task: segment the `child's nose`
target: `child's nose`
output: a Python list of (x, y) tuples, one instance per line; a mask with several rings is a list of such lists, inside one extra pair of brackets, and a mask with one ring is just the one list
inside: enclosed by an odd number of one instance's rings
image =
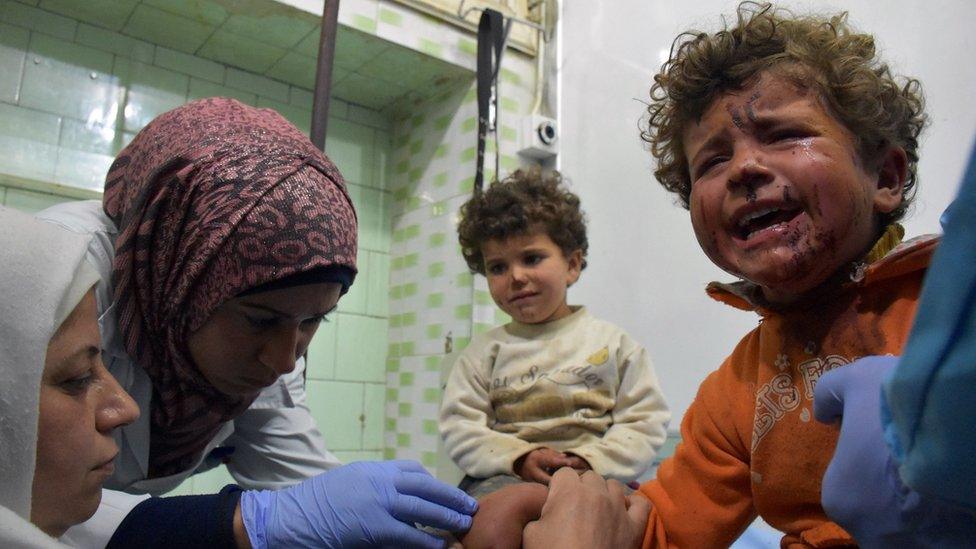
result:
[(743, 145), (736, 148), (732, 158), (728, 182), (730, 188), (741, 186), (753, 187), (771, 181), (774, 177), (765, 164), (762, 154), (755, 146)]
[(527, 269), (519, 266), (514, 266), (511, 270), (512, 281), (516, 283), (524, 283), (527, 279)]

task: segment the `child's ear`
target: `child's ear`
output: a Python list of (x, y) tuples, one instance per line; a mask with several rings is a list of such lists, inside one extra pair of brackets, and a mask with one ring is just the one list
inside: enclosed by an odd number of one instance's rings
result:
[(572, 252), (567, 258), (567, 260), (569, 267), (567, 275), (567, 288), (577, 281), (581, 273), (583, 257), (582, 250), (578, 249)]
[(889, 146), (881, 155), (878, 161), (877, 188), (874, 195), (874, 207), (876, 212), (883, 213), (888, 213), (895, 210), (902, 202), (904, 187), (908, 172), (908, 163), (907, 154), (901, 146)]

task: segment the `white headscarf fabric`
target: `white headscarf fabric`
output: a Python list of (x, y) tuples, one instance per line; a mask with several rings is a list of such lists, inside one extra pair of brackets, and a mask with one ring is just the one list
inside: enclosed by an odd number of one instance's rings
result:
[[(96, 271), (84, 260), (89, 239), (16, 211), (0, 207), (0, 505), (27, 521), (30, 517), (32, 484), (36, 457), (40, 383), (48, 344), (54, 333), (98, 279)], [(9, 513), (0, 513), (0, 534), (9, 529), (11, 517)]]

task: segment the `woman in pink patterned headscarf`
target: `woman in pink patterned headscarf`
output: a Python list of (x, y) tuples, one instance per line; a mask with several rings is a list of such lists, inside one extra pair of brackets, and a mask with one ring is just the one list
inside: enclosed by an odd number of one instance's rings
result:
[(58, 205), (39, 216), (95, 238), (89, 249), (89, 260), (103, 275), (97, 293), (105, 363), (143, 410), (142, 418), (122, 431), (115, 473), (105, 486), (132, 493), (161, 494), (177, 486), (194, 471), (224, 462), (241, 485), (256, 488), (281, 488), (339, 465), (329, 454), (305, 404), (302, 356), (319, 324), (355, 278), (357, 218), (343, 180), (333, 163), (291, 124), (272, 110), (252, 108), (233, 100), (215, 98), (193, 102), (161, 115), (144, 128), (118, 156), (107, 176), (103, 205), (93, 201)]
[[(477, 504), (460, 491), (433, 479), (419, 464), (410, 462), (358, 463), (343, 467), (329, 454), (305, 404), (303, 355), (319, 324), (353, 282), (356, 272), (356, 216), (342, 178), (334, 165), (293, 126), (272, 110), (256, 109), (228, 99), (208, 99), (190, 103), (155, 118), (118, 156), (108, 173), (103, 205), (93, 201), (59, 205), (39, 216), (94, 237), (87, 256), (102, 277), (95, 291), (106, 366), (144, 411), (138, 420), (121, 429), (119, 456), (95, 518), (67, 532), (67, 541), (80, 546), (137, 547), (302, 546), (357, 546), (440, 547), (441, 541), (414, 528), (414, 522), (450, 530), (466, 530)], [(186, 498), (148, 498), (128, 494), (159, 495), (175, 487), (190, 474), (223, 462), (244, 489), (228, 485), (219, 494)]]

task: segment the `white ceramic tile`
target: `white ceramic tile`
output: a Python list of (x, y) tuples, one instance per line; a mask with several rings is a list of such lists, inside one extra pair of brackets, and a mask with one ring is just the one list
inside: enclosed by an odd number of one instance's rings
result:
[(360, 419), (363, 412), (363, 383), (355, 383), (331, 381), (308, 380), (307, 387), (309, 408), (317, 424), (325, 439), (326, 447), (332, 450), (360, 450), (362, 446), (362, 423)]
[(308, 359), (307, 379), (330, 380), (334, 378), (335, 370), (336, 340), (337, 323), (338, 315), (334, 311), (326, 321), (321, 323), (308, 347)]
[(337, 348), (335, 376), (337, 380), (354, 381), (382, 381), (385, 370), (387, 343), (387, 319), (368, 317), (358, 315), (340, 314), (337, 329)]

